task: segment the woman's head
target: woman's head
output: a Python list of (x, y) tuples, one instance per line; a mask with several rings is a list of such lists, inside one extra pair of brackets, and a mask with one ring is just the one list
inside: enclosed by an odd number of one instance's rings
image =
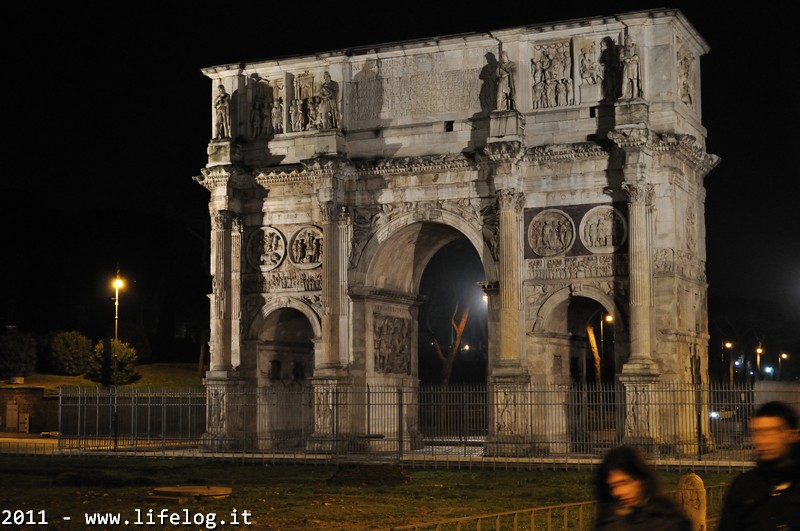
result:
[(596, 472), (595, 483), (596, 496), (599, 503), (616, 503), (628, 507), (641, 505), (657, 492), (657, 486), (655, 476), (643, 457), (634, 447), (620, 446), (609, 451)]

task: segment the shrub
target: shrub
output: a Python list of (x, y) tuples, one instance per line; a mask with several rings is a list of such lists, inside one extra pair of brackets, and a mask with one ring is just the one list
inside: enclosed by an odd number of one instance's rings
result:
[(50, 340), (46, 350), (47, 366), (53, 373), (73, 376), (83, 374), (87, 369), (87, 365), (93, 349), (91, 340), (77, 331), (59, 331), (54, 334)]
[(107, 339), (96, 344), (89, 357), (85, 377), (90, 380), (105, 385), (122, 385), (136, 381), (141, 376), (134, 370), (137, 359), (137, 351), (128, 344), (119, 340)]
[(26, 376), (34, 372), (37, 360), (37, 343), (33, 336), (29, 333), (16, 330), (12, 330), (0, 335), (0, 378), (4, 379), (16, 376)]

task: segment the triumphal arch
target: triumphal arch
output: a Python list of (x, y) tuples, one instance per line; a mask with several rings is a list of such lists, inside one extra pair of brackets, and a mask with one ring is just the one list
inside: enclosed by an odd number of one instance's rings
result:
[[(705, 150), (706, 131), (701, 122), (700, 58), (709, 48), (680, 11), (663, 9), (342, 50), (203, 69), (211, 84), (209, 161), (196, 180), (210, 192), (211, 240), (211, 365), (206, 377), (209, 401), (208, 444), (237, 445), (237, 435), (306, 430), (305, 446), (335, 444), (332, 430), (352, 436), (365, 431), (370, 416), (354, 406), (345, 419), (331, 414), (338, 392), (386, 385), (402, 389), (402, 408), (389, 431), (413, 449), (419, 438), (413, 391), (418, 384), (419, 285), (425, 265), (447, 242), (466, 237), (482, 260), (488, 304), (490, 426), (486, 445), (501, 454), (504, 441), (558, 452), (532, 418), (556, 426), (565, 416), (558, 398), (539, 405), (520, 398), (523, 390), (542, 385), (554, 389), (586, 376), (586, 323), (597, 313), (614, 316), (613, 378), (625, 388), (624, 432), (626, 440), (657, 440), (662, 419), (689, 414), (649, 402), (648, 388), (657, 382), (702, 383), (708, 373), (703, 178), (719, 161)], [(313, 390), (310, 404), (257, 402), (245, 408), (231, 397), (280, 387), (305, 386)]]

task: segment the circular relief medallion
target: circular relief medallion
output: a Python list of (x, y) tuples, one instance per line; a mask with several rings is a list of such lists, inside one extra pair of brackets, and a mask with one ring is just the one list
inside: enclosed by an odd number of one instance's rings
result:
[(251, 235), (249, 243), (247, 256), (249, 261), (252, 266), (263, 271), (269, 271), (278, 267), (283, 261), (286, 255), (287, 248), (285, 236), (278, 230), (273, 227), (265, 227), (256, 231)]
[(313, 226), (305, 226), (298, 230), (291, 238), (289, 244), (289, 259), (295, 266), (301, 269), (312, 269), (320, 266), (322, 254), (322, 231), (319, 227)]
[(620, 211), (609, 205), (593, 207), (583, 217), (579, 226), (581, 242), (591, 252), (597, 254), (609, 254), (614, 252), (624, 244), (627, 237), (627, 224)]
[(575, 225), (567, 214), (559, 210), (544, 210), (536, 215), (529, 224), (527, 232), (528, 243), (535, 253), (544, 257), (554, 256), (562, 254), (571, 248), (575, 240)]

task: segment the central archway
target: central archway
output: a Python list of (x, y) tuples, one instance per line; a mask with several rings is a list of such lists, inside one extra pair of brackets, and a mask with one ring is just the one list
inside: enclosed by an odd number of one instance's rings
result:
[[(354, 312), (354, 323), (365, 322), (364, 365), (367, 383), (419, 384), (419, 363), (420, 307), (427, 299), (421, 291), (423, 276), (432, 259), (443, 249), (452, 244), (460, 248), (463, 255), (470, 254), (469, 261), (479, 280), (494, 276), (494, 261), (484, 257), (491, 256), (478, 227), (450, 211), (429, 211), (424, 219), (419, 219), (419, 212), (396, 218), (379, 229), (365, 246), (354, 275), (362, 279), (362, 288), (351, 290)], [(400, 349), (404, 358), (391, 361), (388, 372), (386, 364), (382, 365), (384, 354), (378, 351), (388, 344), (381, 336), (389, 330), (395, 331), (399, 329), (408, 334), (408, 342), (389, 341), (396, 346), (391, 355), (397, 357)], [(397, 320), (387, 328), (383, 325), (388, 317)], [(484, 331), (483, 344), (490, 344), (488, 331)], [(354, 330), (354, 343), (358, 341), (358, 330)], [(487, 359), (492, 355), (487, 347)], [(475, 285), (473, 294), (479, 289)]]
[(479, 257), (466, 238), (461, 237), (442, 247), (431, 259), (425, 269), (420, 285), (420, 294), (424, 299), (420, 311), (419, 342), (419, 378), (422, 384), (458, 383), (486, 383), (488, 355), (488, 316), (485, 295), (478, 282), (485, 281), (485, 274)]

